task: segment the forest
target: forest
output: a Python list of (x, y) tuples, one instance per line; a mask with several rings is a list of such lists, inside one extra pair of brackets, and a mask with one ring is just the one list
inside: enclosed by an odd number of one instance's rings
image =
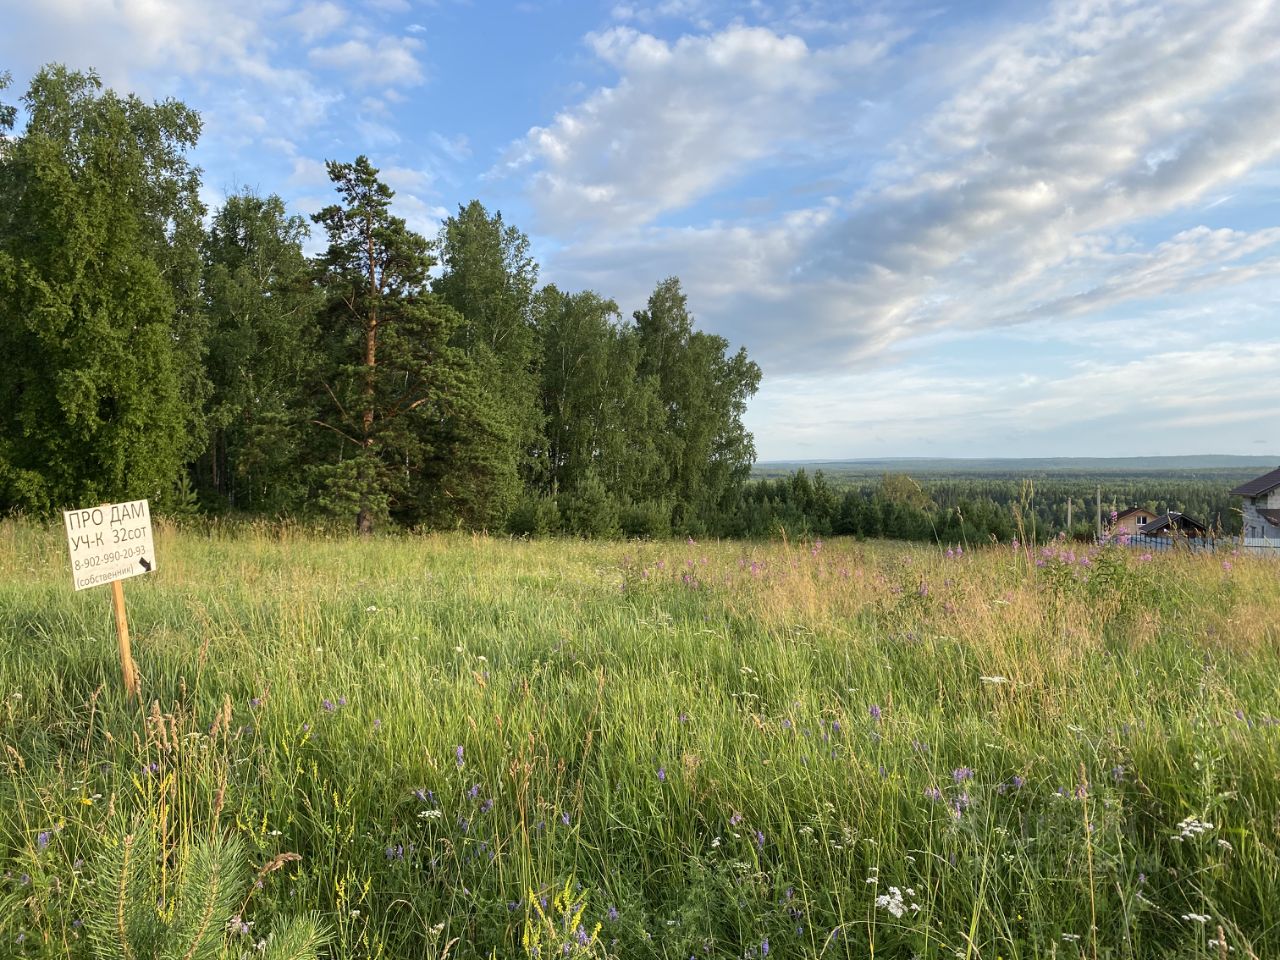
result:
[[(241, 190), (211, 212), (200, 202), (201, 172), (189, 159), (202, 129), (198, 113), (173, 99), (151, 104), (104, 88), (97, 76), (52, 65), (35, 76), (21, 104), (0, 107), (0, 513), (46, 516), (73, 505), (149, 497), (161, 512), (346, 518), (362, 535), (382, 526), (613, 536), (659, 536), (720, 530), (736, 507), (756, 452), (741, 417), (760, 380), (759, 366), (718, 336), (698, 330), (677, 277), (658, 281), (644, 308), (627, 317), (602, 293), (541, 286), (527, 236), (476, 200), (459, 207), (429, 239), (392, 213), (393, 194), (367, 156), (327, 163), (335, 201), (307, 218), (287, 210), (280, 198)], [(303, 252), (314, 229), (327, 245), (317, 257)]]
[[(898, 469), (883, 473), (873, 464), (820, 467), (810, 475), (804, 466), (757, 467), (756, 478), (745, 488), (739, 535), (763, 536), (781, 530), (792, 536), (840, 534), (924, 541), (958, 545), (1011, 540), (1044, 541), (1064, 534), (1076, 540), (1094, 540), (1100, 502), (1104, 528), (1112, 512), (1139, 505), (1159, 514), (1171, 511), (1182, 512), (1206, 524), (1213, 533), (1238, 536), (1241, 528), (1240, 502), (1229, 490), (1272, 467), (1233, 467), (1140, 469), (1110, 472), (1096, 469), (1012, 469), (1008, 463), (977, 469), (963, 469), (935, 460), (909, 474)], [(884, 465), (902, 468), (902, 462)]]

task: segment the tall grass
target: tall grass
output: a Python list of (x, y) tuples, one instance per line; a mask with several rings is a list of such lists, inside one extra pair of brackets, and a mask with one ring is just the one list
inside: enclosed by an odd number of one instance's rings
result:
[(552, 952), (613, 957), (1270, 957), (1280, 952), (1280, 694), (1280, 567), (1269, 560), (997, 548), (962, 555), (884, 544), (525, 543), (455, 535), (353, 541), (279, 527), (157, 531), (158, 572), (125, 584), (145, 704), (124, 701), (106, 590), (72, 593), (61, 532), (10, 521), (0, 526), (0, 956), (89, 956), (80, 923), (97, 866), (142, 815), (158, 825), (167, 854), (153, 864), (159, 889), (174, 883), (195, 837), (234, 832), (262, 865), (287, 852), (301, 857), (261, 877), (228, 941), (244, 952), (277, 919), (316, 910), (334, 932), (333, 957), (514, 957)]

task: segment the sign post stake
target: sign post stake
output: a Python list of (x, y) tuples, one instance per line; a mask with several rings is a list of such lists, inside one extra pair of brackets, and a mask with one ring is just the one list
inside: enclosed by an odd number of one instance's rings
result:
[(122, 583), (118, 580), (111, 582), (112, 602), (118, 639), (124, 686), (128, 697), (137, 700), (141, 697), (140, 681), (136, 665), (132, 657), (130, 641)]
[(104, 504), (92, 508), (64, 511), (64, 524), (66, 529), (74, 590), (80, 590), (110, 583), (124, 687), (127, 698), (141, 701), (140, 675), (132, 656), (129, 631), (121, 581), (129, 577), (151, 573), (157, 566), (152, 531), (149, 505), (146, 499), (122, 503)]

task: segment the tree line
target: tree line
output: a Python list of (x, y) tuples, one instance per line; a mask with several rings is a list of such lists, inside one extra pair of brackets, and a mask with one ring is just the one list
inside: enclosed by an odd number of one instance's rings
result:
[(776, 535), (780, 531), (791, 537), (850, 535), (961, 544), (1008, 542), (1014, 538), (1043, 541), (1063, 534), (1085, 541), (1095, 536), (1099, 490), (1105, 527), (1112, 512), (1139, 505), (1158, 515), (1174, 510), (1192, 516), (1217, 534), (1238, 535), (1241, 528), (1240, 501), (1228, 491), (1257, 474), (1253, 469), (1198, 470), (1186, 476), (1173, 471), (1127, 474), (1082, 473), (1023, 476), (989, 474), (918, 474), (817, 470), (811, 475), (803, 467), (783, 476), (761, 477), (744, 487), (741, 505), (734, 515), (734, 534), (746, 536)]
[[(658, 282), (645, 307), (624, 319), (615, 302), (598, 293), (541, 286), (527, 236), (476, 201), (459, 207), (434, 238), (423, 237), (392, 212), (393, 193), (366, 156), (327, 165), (336, 200), (307, 219), (290, 212), (279, 198), (241, 190), (210, 213), (200, 201), (201, 173), (187, 158), (202, 129), (198, 113), (174, 99), (151, 104), (104, 88), (96, 75), (53, 66), (40, 71), (23, 97), (23, 128), (14, 107), (0, 105), (0, 512), (47, 514), (71, 506), (148, 497), (169, 513), (196, 510), (273, 516), (319, 514), (348, 518), (361, 534), (385, 524), (608, 536), (727, 533), (740, 508), (755, 449), (741, 417), (762, 376), (757, 365), (718, 336), (697, 330), (678, 278)], [(314, 226), (327, 244), (317, 257), (303, 251)]]

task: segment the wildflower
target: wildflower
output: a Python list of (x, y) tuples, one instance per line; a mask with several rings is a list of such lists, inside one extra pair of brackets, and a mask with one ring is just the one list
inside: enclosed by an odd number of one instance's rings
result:
[(974, 775), (973, 769), (966, 766), (955, 769), (952, 771), (953, 780), (958, 783), (972, 779)]
[(259, 697), (254, 697), (250, 699), (249, 704), (251, 708), (256, 709), (260, 707), (262, 703), (262, 699)]
[(468, 794), (471, 799), (475, 799), (478, 795), (479, 789), (479, 784), (473, 784), (473, 786), (469, 789)]
[(932, 801), (937, 802), (941, 801), (943, 797), (941, 790), (936, 786), (932, 786), (924, 791), (924, 796)]
[(325, 698), (322, 703), (322, 708), (328, 712), (332, 712), (336, 710), (334, 703), (327, 698)]
[(464, 766), (464, 748), (462, 745), (458, 745), (455, 750), (456, 764), (459, 769)]
[(1007, 678), (1001, 675), (992, 675), (990, 676), (980, 676), (979, 678), (982, 683), (993, 685), (1000, 685), (1008, 682)]
[(731, 816), (730, 821), (729, 820), (731, 826), (735, 826), (741, 822), (744, 818), (740, 813), (736, 812)]
[(768, 956), (770, 950), (770, 946), (767, 938), (762, 941), (760, 951), (762, 957)]
[(660, 782), (665, 782), (666, 776), (665, 768), (660, 766), (657, 771), (657, 777)]
[(1213, 823), (1201, 821), (1194, 817), (1187, 817), (1177, 825), (1178, 834), (1172, 835), (1172, 839), (1180, 842), (1188, 839), (1192, 839), (1206, 833), (1214, 828)]
[(46, 830), (39, 833), (37, 839), (37, 844), (39, 849), (43, 850), (47, 848), (49, 844), (51, 836), (51, 832)]
[(570, 814), (566, 811), (561, 814), (560, 820), (564, 826), (569, 826), (571, 821)]
[(495, 803), (494, 798), (488, 798), (481, 806), (480, 811), (482, 814), (486, 814), (491, 811)]
[(755, 836), (755, 841), (758, 848), (762, 850), (765, 843), (765, 837), (761, 831), (757, 830)]
[(608, 919), (612, 922), (616, 922), (619, 918), (619, 912), (614, 904), (608, 908), (607, 915)]
[(373, 728), (376, 730), (381, 730), (382, 722), (381, 718), (375, 718), (373, 722)]
[(345, 707), (348, 702), (346, 696), (340, 696), (336, 704), (340, 707)]
[(1229, 572), (1232, 570), (1233, 566), (1231, 562), (1225, 559), (1222, 563), (1222, 568), (1225, 572)]
[(1191, 913), (1181, 915), (1182, 919), (1187, 921), (1199, 923), (1203, 925), (1213, 919), (1210, 915)]
[(881, 720), (882, 714), (881, 708), (877, 705), (872, 704), (869, 708), (869, 714), (872, 719), (877, 722)]
[[(882, 894), (876, 897), (875, 902), (876, 906), (887, 911), (895, 918), (901, 918), (908, 908), (908, 903), (904, 899), (902, 890), (895, 886), (890, 886), (887, 894)], [(918, 905), (911, 903), (910, 908), (918, 912)], [(912, 891), (908, 887), (908, 896), (913, 896)]]
[(402, 861), (404, 858), (404, 848), (402, 844), (396, 844), (386, 848), (385, 854), (388, 861)]

